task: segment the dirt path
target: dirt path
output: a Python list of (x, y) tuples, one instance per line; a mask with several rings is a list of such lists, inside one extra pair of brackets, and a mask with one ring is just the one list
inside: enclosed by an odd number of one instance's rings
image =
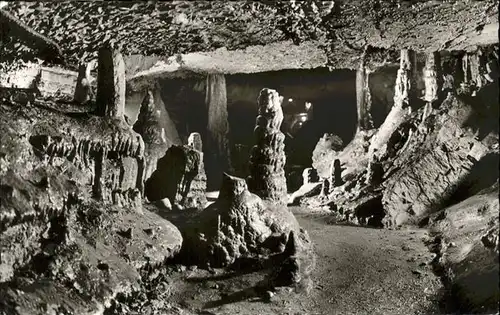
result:
[(317, 314), (435, 314), (440, 312), (437, 306), (437, 292), (441, 285), (439, 279), (433, 274), (429, 263), (433, 258), (421, 240), (427, 232), (420, 230), (395, 231), (348, 226), (326, 225), (327, 216), (295, 213), (302, 227), (308, 231), (315, 244), (318, 257), (314, 278), (316, 282), (316, 289), (311, 293), (309, 309), (321, 311)]
[(251, 286), (264, 275), (255, 273), (230, 277), (218, 276), (199, 270), (184, 272), (185, 281), (172, 290), (172, 298), (181, 305), (197, 314), (275, 314), (286, 315), (375, 314), (440, 314), (437, 304), (438, 291), (441, 287), (440, 281), (432, 272), (428, 264), (433, 258), (421, 240), (427, 232), (419, 230), (392, 231), (349, 226), (329, 225), (327, 215), (305, 213), (296, 207), (296, 216), (300, 223), (309, 233), (316, 246), (317, 266), (313, 275), (315, 286), (308, 295), (301, 293), (278, 293), (269, 303), (252, 296)]

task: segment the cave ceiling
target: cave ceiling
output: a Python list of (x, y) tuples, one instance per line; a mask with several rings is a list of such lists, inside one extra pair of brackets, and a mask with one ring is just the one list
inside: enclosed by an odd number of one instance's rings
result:
[[(97, 47), (104, 42), (116, 43), (126, 55), (152, 56), (154, 61), (129, 70), (128, 75), (147, 74), (177, 71), (184, 66), (201, 72), (246, 73), (285, 69), (312, 68), (324, 66), (351, 69), (357, 68), (361, 59), (365, 55), (368, 63), (376, 66), (397, 61), (399, 49), (408, 48), (424, 52), (440, 50), (474, 50), (477, 46), (498, 43), (498, 0), (476, 1), (446, 1), (352, 0), (348, 1), (202, 1), (130, 2), (108, 1), (103, 5), (101, 1), (78, 2), (14, 2), (3, 8), (34, 29), (59, 43), (68, 59), (69, 67), (75, 69), (81, 60), (89, 61), (97, 56)], [(13, 41), (6, 45), (3, 54), (23, 50), (20, 44)]]

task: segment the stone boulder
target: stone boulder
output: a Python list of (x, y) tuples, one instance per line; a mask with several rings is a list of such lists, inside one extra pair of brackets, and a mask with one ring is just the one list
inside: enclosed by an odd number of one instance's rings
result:
[(338, 151), (342, 148), (343, 144), (341, 138), (333, 134), (329, 134), (325, 133), (319, 140), (316, 146), (313, 151), (312, 160), (313, 161), (312, 165), (314, 169), (316, 169), (318, 176), (323, 179), (329, 178), (331, 175), (331, 165), (338, 154)]
[(446, 313), (475, 314), (475, 313), (490, 314), (497, 312), (500, 294), (499, 287), (499, 266), (498, 262), (499, 248), (499, 214), (498, 183), (492, 187), (481, 192), (457, 204), (433, 214), (430, 218), (430, 229), (436, 236), (434, 244), (434, 250), (437, 255), (433, 266), (444, 275), (447, 296), (453, 309), (445, 309)]
[(172, 205), (178, 208), (203, 208), (207, 202), (206, 197), (206, 178), (203, 161), (203, 153), (188, 145), (178, 146), (174, 145), (168, 149), (164, 157), (158, 160), (157, 168), (145, 185), (145, 195), (151, 201), (159, 201), (165, 198), (169, 199)]
[(291, 231), (297, 236), (297, 243), (301, 250), (310, 250), (312, 245), (306, 232), (301, 229), (293, 214), (285, 207), (281, 207), (274, 204), (265, 202), (255, 194), (249, 192), (245, 180), (243, 179), (224, 174), (219, 196), (216, 202), (186, 223), (184, 228), (180, 228), (184, 238), (182, 255), (192, 263), (202, 265), (209, 263), (211, 267), (221, 267), (230, 265), (241, 258), (257, 258), (261, 256), (266, 256), (283, 252)]

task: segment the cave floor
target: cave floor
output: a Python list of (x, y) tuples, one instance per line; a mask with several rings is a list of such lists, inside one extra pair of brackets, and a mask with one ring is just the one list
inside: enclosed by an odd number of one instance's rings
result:
[[(179, 281), (172, 279), (169, 295), (169, 302), (179, 305), (181, 309), (198, 314), (268, 314), (272, 315), (333, 314), (439, 314), (439, 293), (442, 288), (440, 280), (432, 271), (430, 263), (433, 257), (425, 245), (423, 240), (429, 237), (426, 230), (387, 230), (328, 224), (329, 216), (325, 213), (312, 212), (307, 209), (296, 207), (292, 209), (303, 228), (307, 230), (315, 245), (317, 257), (317, 265), (312, 276), (314, 283), (309, 294), (285, 289), (279, 291), (267, 302), (253, 288), (256, 283), (265, 277), (265, 272), (256, 272), (244, 274), (228, 274), (221, 270), (208, 271), (199, 269), (187, 268), (176, 273)], [(182, 312), (178, 314), (190, 314)]]

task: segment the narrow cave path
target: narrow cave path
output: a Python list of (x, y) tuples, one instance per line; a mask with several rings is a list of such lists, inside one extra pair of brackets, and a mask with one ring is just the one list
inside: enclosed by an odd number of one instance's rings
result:
[(315, 244), (317, 259), (317, 264), (313, 274), (314, 285), (309, 294), (290, 292), (279, 292), (268, 303), (257, 297), (252, 290), (253, 285), (265, 276), (262, 272), (231, 275), (223, 275), (219, 269), (216, 274), (198, 269), (191, 272), (189, 267), (182, 275), (183, 280), (172, 287), (169, 300), (197, 314), (210, 314), (227, 315), (231, 314), (308, 315), (355, 314), (439, 314), (439, 292), (442, 286), (438, 277), (434, 275), (429, 264), (433, 257), (423, 242), (427, 235), (426, 230), (386, 230), (328, 224), (329, 216), (325, 213), (314, 213), (307, 209), (296, 207), (292, 209), (302, 227), (306, 229)]
[(294, 212), (301, 226), (307, 230), (316, 247), (317, 265), (314, 273), (315, 287), (308, 301), (310, 314), (439, 314), (438, 293), (442, 283), (433, 273), (430, 264), (432, 257), (422, 240), (428, 233), (424, 230), (392, 230), (376, 229), (352, 226), (328, 225), (328, 216), (308, 213), (299, 208), (294, 208)]

